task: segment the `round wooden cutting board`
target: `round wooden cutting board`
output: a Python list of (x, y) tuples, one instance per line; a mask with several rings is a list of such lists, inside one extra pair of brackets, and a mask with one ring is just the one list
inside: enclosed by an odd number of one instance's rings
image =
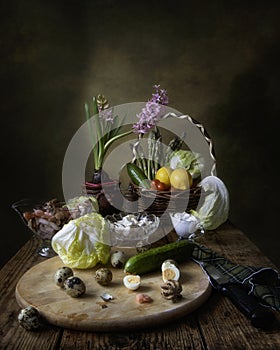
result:
[[(16, 298), (21, 308), (32, 304), (38, 310), (45, 320), (51, 324), (66, 328), (87, 331), (109, 331), (147, 328), (175, 320), (193, 311), (205, 302), (211, 293), (211, 286), (207, 277), (198, 264), (191, 261), (180, 265), (182, 288), (183, 286), (182, 297), (177, 303), (164, 299), (161, 295), (161, 288), (162, 280), (160, 272), (142, 275), (140, 288), (134, 292), (124, 288), (123, 281), (124, 273), (122, 269), (111, 268), (113, 275), (113, 279), (110, 285), (104, 287), (98, 284), (94, 279), (96, 268), (85, 270), (74, 269), (74, 275), (80, 277), (84, 282), (87, 289), (85, 294), (79, 298), (72, 298), (66, 294), (64, 290), (56, 286), (54, 282), (54, 275), (57, 269), (64, 265), (58, 256), (43, 262), (33, 267), (24, 274), (19, 281), (16, 288)], [(153, 302), (148, 304), (140, 304), (135, 301), (137, 293), (144, 293), (152, 297)], [(105, 303), (100, 296), (107, 291), (114, 299)]]

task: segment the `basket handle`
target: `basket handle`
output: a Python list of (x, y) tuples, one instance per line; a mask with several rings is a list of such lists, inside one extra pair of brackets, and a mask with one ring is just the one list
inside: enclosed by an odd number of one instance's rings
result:
[(213, 165), (211, 169), (211, 175), (215, 175), (216, 171), (216, 160), (213, 142), (212, 141), (208, 133), (203, 125), (189, 115), (176, 115), (175, 113), (171, 112), (170, 112), (166, 114), (160, 119), (166, 119), (170, 117), (174, 117), (180, 119), (185, 119), (187, 120), (199, 129), (206, 141), (209, 146), (209, 150), (210, 156), (211, 157), (213, 161)]
[[(205, 139), (209, 147), (209, 153), (211, 158), (213, 162), (213, 164), (210, 171), (211, 175), (215, 175), (216, 173), (216, 160), (213, 142), (212, 141), (208, 133), (203, 125), (193, 118), (188, 115), (178, 115), (172, 112), (169, 112), (164, 115), (161, 119), (166, 119), (170, 117), (172, 117), (180, 119), (185, 119), (187, 120), (195, 126), (200, 131), (202, 135)], [(140, 144), (140, 142), (141, 138), (137, 138), (139, 139), (133, 144), (132, 150), (133, 156), (132, 163), (137, 157), (137, 150)]]

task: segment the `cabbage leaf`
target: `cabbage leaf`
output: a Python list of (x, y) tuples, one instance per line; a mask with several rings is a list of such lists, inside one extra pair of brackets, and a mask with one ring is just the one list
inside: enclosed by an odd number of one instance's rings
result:
[(98, 263), (106, 264), (108, 262), (110, 255), (110, 244), (109, 246), (110, 239), (108, 227), (104, 218), (100, 214), (92, 212), (81, 217), (70, 221), (64, 225), (62, 229), (55, 234), (52, 239), (52, 247), (66, 265), (73, 268), (86, 269), (94, 267)]
[(202, 225), (206, 230), (212, 230), (218, 227), (228, 219), (229, 213), (229, 194), (227, 189), (223, 181), (216, 176), (207, 176), (199, 184), (206, 194), (205, 200), (201, 207), (196, 211), (191, 209), (191, 213), (198, 218), (199, 218)]
[(199, 177), (204, 166), (202, 156), (198, 153), (192, 152), (188, 150), (177, 150), (172, 152), (169, 159), (170, 159), (168, 164), (173, 170), (177, 168), (185, 168), (191, 175), (193, 179)]

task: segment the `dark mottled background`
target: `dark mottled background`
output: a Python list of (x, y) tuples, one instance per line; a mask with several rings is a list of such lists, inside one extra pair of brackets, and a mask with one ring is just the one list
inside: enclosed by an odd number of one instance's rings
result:
[(170, 106), (190, 115), (204, 124), (214, 142), (218, 166), (218, 174), (228, 187), (231, 199), (230, 219), (248, 235), (279, 266), (279, 177), (277, 172), (279, 157), (279, 85), (280, 33), (279, 18), (280, 2), (271, 0), (199, 1), (85, 1), (71, 0), (65, 1), (15, 0), (1, 2), (1, 62), (0, 66), (1, 82), (1, 188), (1, 231), (0, 262), (4, 263), (31, 235), (10, 207), (13, 202), (24, 197), (37, 196), (48, 198), (62, 195), (61, 168), (67, 146), (73, 135), (84, 121), (84, 101), (89, 100), (92, 95), (102, 92), (109, 97), (112, 105), (129, 102), (146, 101), (150, 96), (152, 84), (158, 82), (169, 91)]

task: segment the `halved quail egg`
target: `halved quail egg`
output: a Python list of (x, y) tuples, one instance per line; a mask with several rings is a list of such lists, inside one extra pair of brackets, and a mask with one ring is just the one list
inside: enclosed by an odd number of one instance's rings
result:
[(180, 272), (179, 268), (174, 260), (167, 260), (163, 262), (161, 267), (162, 273), (162, 278), (165, 283), (170, 280), (177, 281), (180, 279)]
[(124, 286), (129, 289), (131, 290), (135, 290), (139, 288), (141, 283), (141, 279), (139, 275), (126, 275), (123, 279)]

